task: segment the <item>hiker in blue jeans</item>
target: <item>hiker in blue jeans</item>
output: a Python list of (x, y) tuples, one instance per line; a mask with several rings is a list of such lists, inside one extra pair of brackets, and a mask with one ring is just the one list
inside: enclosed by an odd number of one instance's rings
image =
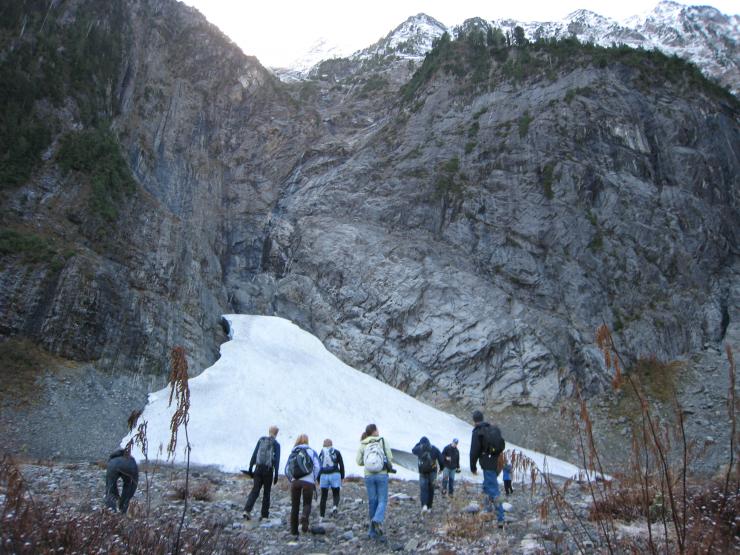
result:
[[(470, 467), (473, 474), (477, 474), (477, 468), (476, 464), (479, 460), (483, 475), (483, 491), (485, 495), (485, 511), (492, 512), (495, 508), (499, 525), (502, 528), (504, 521), (504, 511), (501, 501), (498, 480), (498, 459), (505, 446), (499, 428), (486, 422), (481, 411), (475, 410), (473, 414), (474, 428), (472, 434), (470, 456)], [(496, 447), (494, 443), (500, 443)]]
[(368, 538), (385, 541), (383, 526), (388, 497), (388, 471), (392, 472), (392, 453), (390, 448), (380, 435), (375, 424), (369, 424), (362, 435), (360, 447), (357, 453), (356, 462), (359, 466), (364, 466), (365, 482), (368, 498), (369, 518), (370, 522), (368, 532)]

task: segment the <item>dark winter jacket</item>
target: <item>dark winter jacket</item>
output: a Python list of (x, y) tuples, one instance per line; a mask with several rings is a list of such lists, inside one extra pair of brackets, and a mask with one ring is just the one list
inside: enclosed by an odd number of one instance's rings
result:
[[(274, 473), (273, 481), (277, 483), (279, 469), (280, 459), (280, 445), (275, 438), (271, 438), (274, 443), (273, 454), (273, 460), (272, 469)], [(251, 474), (256, 464), (256, 460), (259, 449), (260, 441), (264, 438), (260, 438), (255, 446), (253, 453), (250, 460), (249, 469), (249, 473)], [(266, 438), (271, 436), (263, 436)]]
[(481, 429), (492, 425), (486, 422), (481, 422), (476, 424), (472, 432), (470, 455), (470, 467), (472, 472), (477, 472), (477, 467), (476, 465), (479, 460), (482, 470), (494, 471), (498, 474), (497, 460), (498, 456), (485, 451), (485, 446), (482, 438)]
[(111, 454), (107, 466), (107, 472), (112, 476), (127, 476), (134, 484), (138, 483), (138, 478), (139, 474), (138, 467), (136, 460), (122, 449), (118, 449)]
[(451, 469), (456, 470), (460, 468), (460, 457), (458, 448), (452, 444), (448, 444), (442, 451), (443, 467)]
[[(320, 474), (331, 474), (339, 472), (342, 480), (345, 478), (345, 469), (342, 456), (340, 451), (332, 447), (330, 448), (323, 448), (319, 455), (319, 459), (321, 463), (321, 469)], [(330, 455), (326, 452), (330, 449), (334, 452), (336, 459), (336, 465), (332, 465)]]
[(430, 440), (425, 436), (420, 439), (419, 443), (416, 444), (412, 450), (412, 453), (418, 457), (419, 457), (425, 449), (429, 448), (431, 452), (432, 458), (437, 464), (437, 468), (440, 469), (443, 467), (443, 461), (442, 456), (438, 448), (430, 444)]

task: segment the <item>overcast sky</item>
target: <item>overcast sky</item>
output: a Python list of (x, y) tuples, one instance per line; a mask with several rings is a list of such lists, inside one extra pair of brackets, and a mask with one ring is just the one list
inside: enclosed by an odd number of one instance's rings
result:
[[(386, 34), (411, 15), (423, 12), (449, 26), (457, 24), (470, 17), (478, 16), (489, 20), (503, 17), (537, 21), (556, 20), (581, 7), (618, 20), (650, 10), (657, 2), (641, 0), (518, 0), (505, 2), (494, 0), (381, 0), (356, 2), (351, 0), (184, 0), (186, 4), (193, 5), (241, 47), (246, 54), (257, 56), (264, 65), (275, 67), (287, 65), (298, 57), (320, 38), (326, 38), (330, 43), (360, 49), (371, 44)], [(728, 14), (737, 14), (740, 9), (740, 0), (715, 0), (708, 2), (680, 1), (684, 4), (709, 4)]]

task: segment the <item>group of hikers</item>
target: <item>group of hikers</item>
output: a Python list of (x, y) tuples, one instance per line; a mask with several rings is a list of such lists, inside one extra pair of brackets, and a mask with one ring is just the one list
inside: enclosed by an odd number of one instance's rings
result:
[[(289, 523), (291, 536), (297, 537), (301, 533), (308, 533), (312, 502), (318, 485), (321, 491), (319, 506), (320, 516), (325, 518), (329, 491), (332, 492), (331, 516), (338, 512), (342, 482), (345, 476), (345, 465), (340, 451), (334, 448), (331, 439), (325, 439), (319, 454), (309, 446), (309, 437), (305, 434), (299, 434), (284, 466), (284, 472), (290, 483), (291, 510)], [(395, 473), (392, 451), (375, 424), (368, 424), (362, 434), (356, 456), (357, 465), (363, 467), (368, 506), (368, 538), (384, 541), (384, 524), (388, 495), (389, 473)], [(484, 512), (495, 512), (500, 527), (504, 524), (504, 514), (497, 476), (502, 470), (506, 495), (511, 493), (511, 465), (502, 463), (505, 444), (499, 428), (485, 421), (482, 412), (477, 410), (472, 413), (473, 425), (470, 453), (470, 470), (477, 475), (479, 464), (483, 474)], [(440, 452), (425, 436), (411, 449), (418, 461), (421, 511), (423, 515), (432, 509), (438, 472), (442, 470), (442, 495), (454, 496), (455, 475), (461, 471), (457, 437)], [(277, 483), (280, 460), (280, 445), (276, 439), (279, 431), (278, 426), (270, 426), (267, 435), (258, 440), (251, 457), (248, 470), (243, 471), (253, 478), (253, 485), (245, 503), (243, 517), (249, 520), (257, 499), (262, 492), (260, 520), (269, 518), (271, 487)], [(122, 449), (111, 454), (106, 475), (106, 506), (125, 513), (136, 488), (138, 473), (135, 460)], [(123, 479), (123, 491), (119, 494), (117, 481)]]

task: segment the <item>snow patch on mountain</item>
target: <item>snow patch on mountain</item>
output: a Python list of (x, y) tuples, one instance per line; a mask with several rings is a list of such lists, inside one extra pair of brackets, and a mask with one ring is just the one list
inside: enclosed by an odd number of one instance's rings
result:
[[(362, 475), (363, 469), (354, 462), (361, 434), (367, 424), (374, 422), (398, 458), (398, 478), (417, 478), (410, 449), (425, 435), (441, 449), (455, 438), (460, 440), (461, 461), (466, 461), (469, 452), (472, 426), (456, 417), (436, 409), (343, 363), (326, 349), (319, 339), (285, 319), (265, 316), (226, 315), (231, 340), (221, 345), (221, 357), (215, 364), (189, 381), (190, 403), (188, 434), (192, 446), (191, 463), (203, 465), (215, 465), (226, 471), (237, 471), (247, 468), (256, 441), (274, 424), (281, 428), (278, 438), (282, 448), (281, 465), (285, 464), (289, 452), (299, 434), (307, 433), (312, 447), (319, 449), (324, 438), (331, 438), (335, 447), (342, 452), (348, 474)], [(150, 458), (155, 458), (158, 447), (165, 450), (170, 438), (170, 423), (175, 407), (169, 405), (169, 387), (150, 394), (148, 403), (139, 421), (146, 420)], [(540, 469), (546, 468), (552, 474), (568, 477), (578, 474), (578, 468), (568, 463), (509, 443), (507, 449), (519, 451), (531, 458)], [(185, 436), (181, 428), (174, 460), (184, 463)], [(463, 469), (463, 478), (474, 479), (468, 468)], [(144, 454), (136, 447), (133, 454), (140, 461)], [(124, 445), (130, 436), (121, 440)]]

